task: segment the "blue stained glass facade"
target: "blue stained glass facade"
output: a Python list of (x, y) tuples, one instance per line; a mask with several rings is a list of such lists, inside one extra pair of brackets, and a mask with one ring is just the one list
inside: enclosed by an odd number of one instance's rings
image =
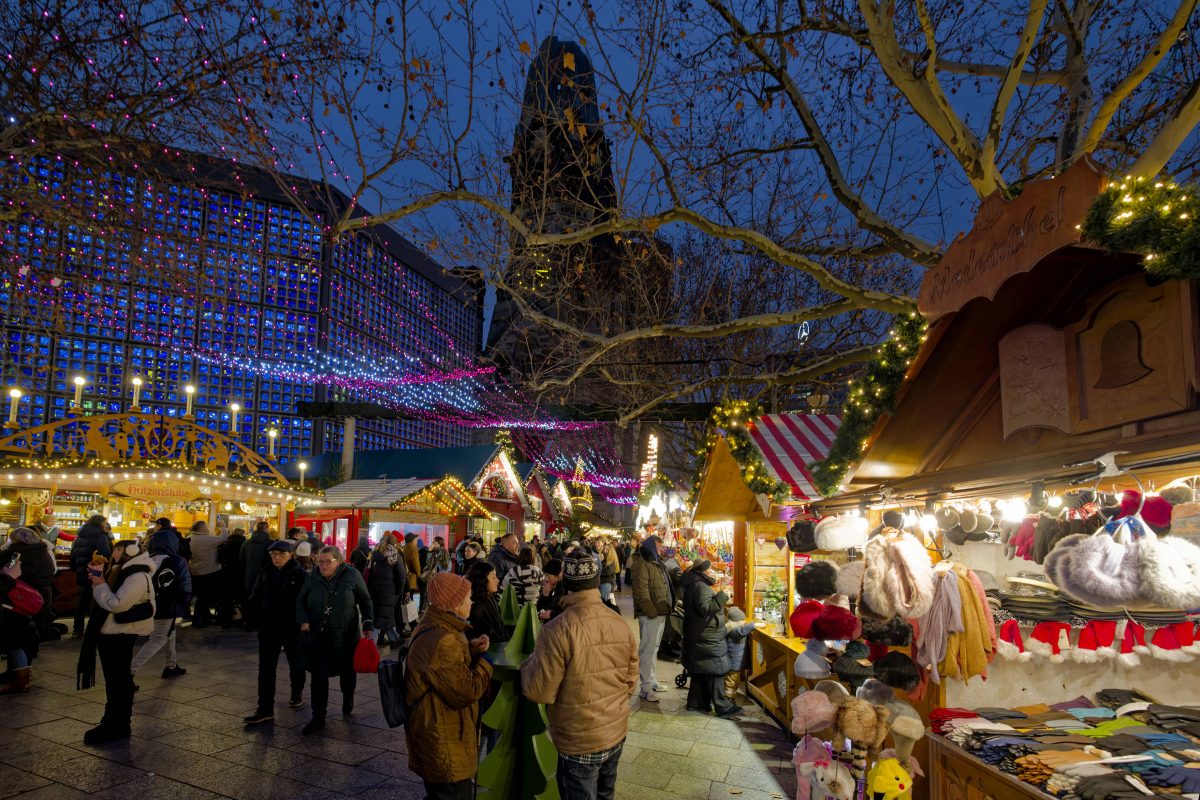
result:
[[(186, 413), (185, 384), (194, 384), (193, 414), (205, 426), (230, 433), (230, 402), (240, 404), (237, 435), (248, 445), (266, 454), (269, 429), (277, 430), (276, 453), (281, 462), (341, 446), (342, 423), (299, 419), (296, 402), (332, 399), (330, 389), (287, 377), (324, 354), (342, 358), (386, 358), (452, 369), (479, 355), (481, 308), (465, 287), (392, 231), (358, 232), (330, 245), (324, 237), (323, 216), (301, 209), (264, 183), (256, 196), (231, 192), (218, 183), (155, 182), (134, 174), (98, 174), (49, 162), (9, 174), (8, 180), (32, 181), (96, 221), (95, 227), (28, 219), (0, 227), (0, 264), (13, 279), (0, 282), (0, 386), (22, 389), (18, 420), (23, 425), (39, 424), (68, 414), (76, 375), (85, 376), (84, 408), (97, 413), (131, 408), (133, 376), (142, 378), (140, 407), (172, 416)], [(439, 422), (359, 420), (357, 449), (470, 445), (470, 431)], [(266, 366), (252, 372), (238, 367), (239, 362)]]

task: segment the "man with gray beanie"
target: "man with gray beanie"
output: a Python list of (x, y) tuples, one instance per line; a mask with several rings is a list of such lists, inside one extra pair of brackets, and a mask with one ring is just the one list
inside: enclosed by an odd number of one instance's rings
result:
[(550, 737), (559, 752), (557, 780), (560, 797), (576, 800), (611, 800), (614, 795), (618, 764), (628, 727), (629, 700), (637, 689), (639, 660), (636, 641), (624, 620), (603, 603), (599, 594), (600, 566), (592, 556), (580, 547), (563, 559), (562, 584), (567, 594), (561, 599), (561, 613), (543, 626), (533, 652), (521, 667), (522, 691), (528, 699), (546, 705)]

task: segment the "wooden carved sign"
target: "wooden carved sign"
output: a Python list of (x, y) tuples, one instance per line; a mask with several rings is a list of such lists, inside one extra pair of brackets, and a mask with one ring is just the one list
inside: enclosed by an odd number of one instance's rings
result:
[(1051, 428), (1067, 433), (1071, 431), (1066, 343), (1063, 331), (1048, 325), (1036, 324), (1014, 329), (999, 342), (999, 353), (1004, 439), (1025, 428)]
[(971, 230), (955, 239), (937, 266), (927, 273), (922, 283), (918, 300), (919, 311), (930, 321), (959, 310), (975, 297), (993, 298), (1002, 284), (1011, 277), (1030, 270), (1045, 256), (1063, 247), (1080, 242), (1079, 226), (1083, 221), (1090, 206), (1103, 187), (1104, 176), (1094, 162), (1085, 157), (1059, 176), (1029, 183), (1015, 199), (1008, 201), (997, 192), (983, 200)]

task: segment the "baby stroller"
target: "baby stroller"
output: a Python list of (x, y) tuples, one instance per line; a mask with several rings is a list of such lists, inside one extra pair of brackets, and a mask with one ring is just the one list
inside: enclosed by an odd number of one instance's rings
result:
[[(658, 659), (665, 661), (681, 662), (682, 654), (683, 617), (681, 605), (678, 603), (667, 619), (661, 643), (658, 652)], [(675, 683), (678, 688), (686, 688), (689, 677), (686, 666), (681, 673), (675, 677)]]

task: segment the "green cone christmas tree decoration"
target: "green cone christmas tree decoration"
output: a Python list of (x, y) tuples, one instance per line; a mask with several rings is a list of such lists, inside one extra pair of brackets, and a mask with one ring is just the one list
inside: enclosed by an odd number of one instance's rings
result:
[[(503, 591), (500, 597), (499, 604), (501, 619), (502, 623), (506, 626), (511, 626), (516, 625), (520, 611), (520, 604), (516, 596), (515, 584), (509, 584)], [(532, 642), (530, 646), (532, 650)]]
[[(481, 763), (477, 780), (479, 797), (489, 800), (560, 800), (555, 777), (558, 754), (548, 735), (548, 724), (544, 706), (524, 699), (520, 691), (520, 664), (532, 653), (541, 625), (534, 604), (524, 604), (516, 615), (514, 634), (508, 642), (493, 645), (489, 652), (494, 668), (493, 677), (499, 684), (499, 692), (483, 718), (485, 725), (500, 732), (498, 742)], [(511, 585), (506, 593), (517, 608)], [(502, 616), (505, 607), (502, 599)]]

